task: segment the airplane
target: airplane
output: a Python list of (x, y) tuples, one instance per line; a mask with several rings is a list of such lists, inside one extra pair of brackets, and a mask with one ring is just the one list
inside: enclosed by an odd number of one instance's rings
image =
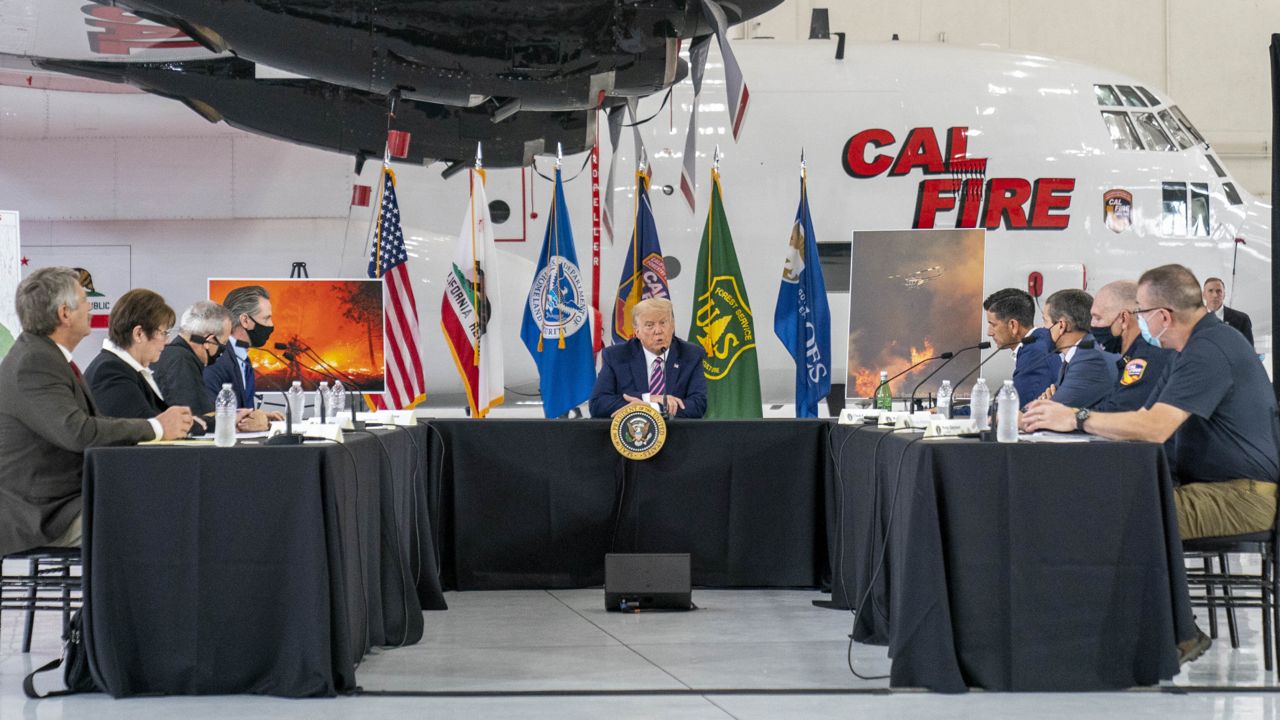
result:
[[(1032, 285), (1042, 299), (1057, 288), (1091, 289), (1166, 262), (1183, 262), (1200, 275), (1227, 278), (1228, 303), (1252, 315), (1258, 353), (1271, 354), (1270, 208), (1241, 187), (1174, 101), (1148, 83), (1103, 69), (1028, 53), (908, 43), (857, 45), (822, 40), (788, 43), (760, 39), (734, 43), (751, 91), (751, 119), (735, 144), (724, 99), (706, 90), (699, 104), (697, 206), (692, 214), (677, 191), (692, 87), (676, 83), (669, 99), (655, 95), (640, 101), (637, 115), (653, 178), (652, 199), (681, 337), (690, 325), (694, 263), (707, 211), (710, 163), (718, 147), (724, 199), (755, 320), (763, 396), (773, 414), (786, 414), (793, 397), (794, 363), (772, 332), (772, 316), (798, 196), (799, 157), (806, 157), (810, 201), (831, 303), (833, 377), (845, 378), (850, 296), (848, 258), (854, 231), (970, 227), (987, 230), (982, 292)], [(86, 247), (84, 264), (93, 265), (92, 246), (131, 246), (131, 283), (155, 288), (179, 308), (199, 298), (207, 276), (281, 275), (288, 260), (307, 259), (314, 275), (362, 276), (369, 211), (347, 208), (350, 184), (377, 182), (372, 164), (357, 175), (342, 156), (262, 139), (201, 121), (178, 104), (134, 92), (97, 94), (0, 86), (0, 147), (8, 159), (0, 171), (0, 198), (23, 214), (23, 247)], [(400, 201), (418, 287), (430, 413), (463, 405), (461, 388), (439, 330), (438, 299), (466, 197), (466, 180), (408, 164), (397, 167)], [(515, 338), (550, 202), (549, 158), (541, 157), (531, 169), (492, 170), (487, 191), (504, 255), (502, 299), (509, 407), (537, 407), (536, 374), (527, 352)], [(618, 162), (615, 241), (601, 249), (601, 315), (611, 317), (613, 284), (624, 260), (635, 149), (625, 131), (613, 162)], [(585, 277), (590, 265), (590, 171), (576, 172), (579, 157), (565, 157), (566, 194)], [(973, 343), (985, 340), (982, 308), (955, 308), (949, 318), (902, 318), (906, 327), (941, 322), (971, 323)], [(1004, 352), (983, 369), (989, 382), (1009, 376), (1012, 363)], [(705, 82), (712, 89), (723, 83), (723, 66), (712, 58)], [(152, 177), (161, 170), (182, 174), (177, 183)], [(977, 360), (972, 354), (955, 368), (967, 372)], [(1128, 218), (1117, 233), (1116, 207)], [(854, 314), (886, 311), (855, 307)]]

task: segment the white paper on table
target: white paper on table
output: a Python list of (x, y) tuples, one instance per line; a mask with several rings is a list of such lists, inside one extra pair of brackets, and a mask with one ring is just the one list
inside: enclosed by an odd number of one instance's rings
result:
[(1085, 433), (1062, 433), (1050, 431), (1039, 431), (1034, 433), (1024, 434), (1019, 433), (1018, 440), (1022, 442), (1043, 443), (1080, 443), (1105, 440), (1105, 438)]

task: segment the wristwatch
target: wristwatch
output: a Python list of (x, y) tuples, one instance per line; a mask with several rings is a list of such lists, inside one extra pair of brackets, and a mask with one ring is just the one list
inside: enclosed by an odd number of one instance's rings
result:
[(1091, 414), (1091, 410), (1087, 408), (1080, 408), (1075, 410), (1076, 426), (1077, 431), (1081, 432), (1085, 432), (1085, 423)]

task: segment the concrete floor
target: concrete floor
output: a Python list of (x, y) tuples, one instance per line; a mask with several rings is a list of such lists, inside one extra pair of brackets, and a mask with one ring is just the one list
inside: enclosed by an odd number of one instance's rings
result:
[[(1154, 718), (1276, 718), (1278, 694), (1256, 688), (1279, 686), (1263, 669), (1257, 613), (1241, 616), (1242, 649), (1232, 651), (1225, 637), (1167, 686), (1118, 693), (937, 695), (911, 691), (886, 694), (887, 680), (865, 681), (850, 675), (845, 656), (849, 614), (812, 607), (810, 600), (825, 597), (814, 591), (694, 591), (698, 612), (625, 615), (604, 612), (602, 591), (597, 590), (449, 593), (450, 611), (426, 614), (427, 634), (417, 646), (372, 652), (359, 669), (356, 677), (367, 692), (458, 693), (454, 696), (364, 696), (314, 700), (284, 700), (246, 696), (113, 699), (100, 694), (30, 702), (22, 695), (21, 682), (26, 671), (60, 654), (58, 615), (40, 615), (32, 654), (22, 655), (20, 614), (5, 612), (0, 630), (0, 719), (117, 718), (181, 717), (185, 720), (244, 718), (462, 718), (841, 718), (868, 716), (951, 718), (1079, 717)], [(883, 648), (854, 645), (853, 660), (862, 674), (884, 674), (889, 665)], [(1202, 686), (1237, 686), (1246, 690), (1202, 690)], [(589, 691), (605, 694), (520, 694)], [(464, 695), (478, 692), (497, 693), (487, 697)]]

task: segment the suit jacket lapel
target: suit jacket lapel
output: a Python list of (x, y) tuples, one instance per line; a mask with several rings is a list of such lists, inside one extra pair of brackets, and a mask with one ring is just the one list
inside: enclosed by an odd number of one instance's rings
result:
[(635, 384), (639, 389), (637, 394), (641, 395), (648, 392), (649, 388), (649, 378), (644, 349), (642, 345), (638, 339), (631, 340), (635, 345), (634, 352), (632, 356), (631, 367)]

